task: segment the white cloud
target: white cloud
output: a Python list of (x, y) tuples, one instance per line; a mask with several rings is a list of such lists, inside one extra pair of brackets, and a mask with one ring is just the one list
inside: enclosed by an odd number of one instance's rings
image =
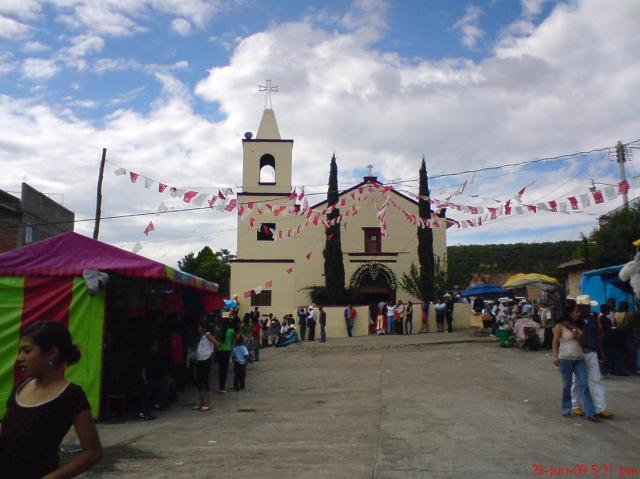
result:
[[(257, 129), (264, 97), (257, 93), (257, 84), (270, 76), (282, 91), (273, 98), (282, 136), (294, 138), (294, 185), (325, 185), (309, 188), (309, 192), (325, 190), (330, 155), (336, 150), (343, 186), (370, 162), (381, 179), (415, 178), (422, 153), (426, 153), (431, 175), (590, 149), (640, 137), (640, 118), (629, 96), (640, 88), (640, 66), (630, 61), (640, 49), (637, 31), (639, 8), (633, 3), (578, 2), (574, 5), (556, 5), (552, 14), (527, 34), (497, 47), (495, 54), (482, 61), (444, 59), (436, 62), (377, 50), (371, 46), (369, 32), (380, 31), (377, 18), (346, 31), (319, 27), (310, 20), (278, 25), (239, 40), (227, 65), (213, 67), (196, 87), (197, 100), (171, 72), (185, 64), (134, 66), (154, 75), (164, 89), (145, 114), (121, 107), (95, 126), (41, 104), (0, 96), (0, 169), (4, 188), (15, 188), (25, 176), (39, 188), (65, 193), (65, 203), (81, 217), (91, 217), (95, 170), (102, 146), (108, 147), (108, 161), (165, 182), (212, 192), (218, 184), (234, 185), (241, 181), (242, 132)], [(170, 263), (204, 243), (234, 249), (234, 217), (209, 211), (153, 217), (156, 229), (141, 253)], [(548, 198), (585, 186), (587, 177), (615, 179), (615, 162), (576, 160), (566, 168), (501, 171), (478, 179), (469, 193), (506, 196), (537, 176), (540, 180), (527, 192), (534, 198), (549, 194)], [(591, 216), (524, 216), (475, 231), (507, 241), (529, 228), (527, 236), (531, 241), (545, 238), (532, 233), (554, 226), (567, 238), (589, 230), (596, 220)], [(155, 210), (167, 198), (123, 178), (106, 175), (104, 211), (113, 214)], [(104, 221), (102, 233), (106, 241), (134, 244), (149, 218)], [(213, 102), (220, 113), (214, 122), (201, 114), (196, 101)], [(434, 189), (446, 188), (463, 178), (433, 180)], [(465, 241), (471, 233), (450, 231), (449, 242)], [(150, 242), (185, 235), (183, 242)], [(141, 87), (129, 93), (132, 98), (147, 92)], [(126, 65), (126, 61), (112, 60), (109, 68)], [(79, 223), (77, 229), (88, 234), (90, 226)], [(182, 206), (178, 200), (169, 200), (174, 207)]]
[(16, 68), (17, 64), (12, 53), (8, 52), (0, 52), (0, 75), (8, 73), (12, 71)]
[(15, 16), (22, 19), (29, 20), (36, 18), (41, 10), (41, 3), (37, 0), (3, 0), (0, 3), (0, 14), (5, 14)]
[(12, 39), (13, 38), (20, 37), (26, 34), (30, 31), (30, 27), (25, 24), (8, 17), (0, 15), (0, 38)]
[(28, 58), (24, 60), (22, 68), (24, 77), (33, 80), (42, 80), (49, 79), (57, 73), (58, 69), (55, 61), (47, 59), (32, 58)]
[(470, 48), (474, 48), (477, 44), (478, 40), (485, 36), (485, 32), (478, 25), (480, 17), (484, 14), (484, 11), (478, 6), (470, 4), (466, 7), (464, 16), (457, 21), (452, 27), (451, 29), (460, 31), (461, 35), (461, 40), (464, 45)]
[(182, 36), (186, 36), (190, 34), (191, 30), (191, 24), (186, 20), (182, 18), (177, 18), (173, 20), (171, 25), (173, 30), (177, 33)]
[(37, 53), (44, 52), (50, 50), (50, 47), (47, 46), (37, 41), (29, 41), (24, 44), (22, 48), (22, 51), (28, 53)]

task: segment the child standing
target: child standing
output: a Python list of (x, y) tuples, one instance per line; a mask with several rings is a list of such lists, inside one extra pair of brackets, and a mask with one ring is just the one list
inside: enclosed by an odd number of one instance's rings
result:
[(234, 388), (236, 391), (245, 389), (246, 368), (249, 355), (248, 349), (244, 344), (244, 338), (238, 334), (235, 345), (232, 350), (232, 355), (234, 366)]

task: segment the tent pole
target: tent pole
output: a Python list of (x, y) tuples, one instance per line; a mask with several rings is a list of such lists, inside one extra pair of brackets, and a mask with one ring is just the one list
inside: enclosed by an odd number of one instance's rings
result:
[(106, 148), (103, 148), (102, 152), (102, 156), (100, 164), (99, 174), (97, 188), (97, 195), (96, 206), (95, 221), (94, 226), (93, 239), (97, 240), (99, 235), (100, 222), (101, 216), (102, 190), (103, 177), (105, 164), (106, 160)]

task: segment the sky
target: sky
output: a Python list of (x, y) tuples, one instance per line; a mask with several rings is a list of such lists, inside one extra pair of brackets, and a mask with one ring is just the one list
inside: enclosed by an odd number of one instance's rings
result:
[[(522, 200), (535, 203), (587, 192), (590, 182), (618, 184), (618, 168), (612, 146), (640, 139), (640, 109), (634, 95), (640, 88), (640, 1), (575, 0), (395, 1), (139, 0), (0, 0), (0, 189), (17, 192), (24, 180), (74, 211), (78, 220), (94, 217), (97, 174), (102, 148), (108, 148), (102, 212), (104, 216), (155, 212), (162, 201), (172, 210), (186, 206), (178, 199), (112, 174), (118, 167), (170, 185), (214, 194), (223, 186), (241, 190), (242, 138), (245, 131), (256, 132), (266, 100), (257, 87), (270, 78), (280, 91), (273, 94), (273, 106), (283, 138), (294, 138), (293, 183), (319, 198), (325, 192), (331, 154), (337, 154), (340, 186), (346, 188), (360, 181), (370, 162), (381, 182), (401, 182), (402, 188), (415, 192), (418, 164), (425, 155), (434, 197), (443, 198), (468, 181), (459, 203), (485, 206), (510, 197), (530, 182)], [(140, 241), (140, 254), (174, 265), (179, 258), (204, 246), (235, 250), (235, 216), (217, 210), (103, 220), (100, 239), (129, 250)], [(599, 215), (621, 204), (619, 199), (569, 215), (544, 213), (515, 216), (476, 228), (448, 230), (447, 244), (534, 242), (577, 238), (595, 227)], [(453, 173), (594, 150), (600, 151), (556, 161), (457, 175)], [(629, 147), (627, 176), (640, 174), (632, 155), (639, 150)], [(75, 231), (90, 235), (94, 224), (80, 221)], [(150, 217), (156, 229), (146, 237), (142, 233)], [(450, 209), (452, 219), (469, 217)]]

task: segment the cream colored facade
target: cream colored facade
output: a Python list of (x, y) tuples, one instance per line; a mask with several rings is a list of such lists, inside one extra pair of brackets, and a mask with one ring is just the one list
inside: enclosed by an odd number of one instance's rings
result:
[[(304, 226), (299, 235), (274, 241), (258, 240), (257, 225), (269, 223), (274, 225), (276, 233), (306, 225), (307, 216), (292, 214), (275, 216), (264, 205), (294, 207), (296, 201), (290, 199), (293, 158), (293, 140), (281, 139), (274, 112), (268, 108), (263, 114), (256, 138), (243, 140), (243, 192), (238, 195), (239, 203), (246, 207), (250, 201), (254, 203), (252, 213), (257, 222), (252, 227), (246, 219), (238, 219), (237, 234), (237, 258), (231, 265), (231, 292), (238, 296), (241, 312), (251, 309), (251, 298), (245, 298), (243, 293), (259, 287), (271, 291), (271, 306), (259, 306), (262, 313), (272, 312), (278, 317), (295, 311), (298, 305), (308, 305), (310, 301), (308, 287), (324, 285), (324, 266), (323, 251), (325, 243), (324, 227)], [(409, 223), (401, 211), (392, 207), (387, 207), (386, 218), (388, 236), (381, 239), (381, 253), (365, 253), (365, 228), (377, 228), (379, 224), (376, 214), (383, 200), (380, 187), (358, 203), (358, 214), (349, 218), (346, 227), (341, 227), (341, 241), (345, 270), (345, 281), (348, 286), (358, 270), (370, 303), (381, 295), (396, 299), (417, 301), (401, 289), (397, 284), (403, 273), (408, 271), (412, 262), (418, 264), (416, 226)], [(434, 228), (434, 253), (444, 264), (446, 249), (446, 219), (441, 219), (439, 227)], [(415, 201), (395, 191), (390, 193), (393, 200), (408, 212), (418, 215), (418, 206)], [(341, 193), (341, 199), (359, 187), (368, 192), (368, 187), (377, 183), (375, 177), (366, 177), (362, 183)], [(260, 181), (260, 167), (275, 168), (275, 181)], [(322, 203), (310, 206), (321, 210), (327, 206)], [(419, 315), (416, 311), (414, 322), (418, 325)], [(268, 281), (272, 281), (271, 288), (264, 287)], [(262, 216), (258, 212), (258, 207), (263, 210)], [(311, 252), (310, 259), (305, 258)]]

